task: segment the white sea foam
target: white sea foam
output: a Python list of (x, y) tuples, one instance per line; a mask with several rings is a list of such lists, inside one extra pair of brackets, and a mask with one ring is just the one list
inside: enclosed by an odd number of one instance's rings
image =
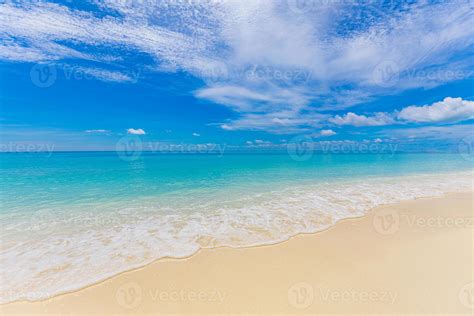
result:
[(318, 183), (301, 187), (286, 187), (259, 193), (236, 195), (224, 194), (211, 200), (188, 199), (185, 206), (177, 206), (158, 198), (145, 198), (120, 204), (108, 203), (69, 206), (65, 212), (64, 205), (46, 208), (29, 215), (14, 212), (1, 217), (2, 231), (0, 299), (2, 303), (18, 300), (40, 300), (64, 292), (76, 290), (127, 270), (141, 266), (162, 257), (186, 257), (205, 247), (229, 246), (238, 247), (273, 243), (285, 240), (296, 234), (315, 232), (325, 229), (341, 219), (360, 216), (375, 206), (414, 198), (440, 195), (447, 192), (473, 189), (473, 173), (458, 173), (382, 178), (338, 182)]

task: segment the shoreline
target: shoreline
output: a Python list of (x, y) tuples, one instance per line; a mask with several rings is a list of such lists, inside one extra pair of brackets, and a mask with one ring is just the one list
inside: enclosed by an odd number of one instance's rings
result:
[(363, 215), (339, 219), (324, 229), (313, 232), (301, 232), (291, 236), (283, 240), (279, 241), (247, 246), (228, 246), (206, 247), (199, 248), (197, 251), (189, 255), (181, 257), (162, 257), (140, 266), (128, 269), (87, 285), (74, 290), (66, 291), (56, 294), (48, 296), (44, 299), (30, 300), (24, 299), (14, 300), (4, 303), (0, 303), (0, 307), (18, 303), (40, 303), (66, 295), (72, 294), (96, 286), (127, 273), (131, 273), (145, 269), (149, 266), (163, 260), (187, 260), (197, 255), (201, 252), (207, 250), (234, 249), (250, 249), (271, 246), (276, 246), (280, 244), (288, 242), (295, 238), (302, 236), (311, 236), (326, 232), (341, 223), (347, 221), (360, 219), (367, 216), (379, 208), (394, 206), (403, 202), (420, 200), (441, 198), (455, 194), (474, 194), (474, 190), (470, 191), (460, 190), (462, 191), (455, 191), (445, 192), (440, 195), (417, 197), (392, 203), (381, 204), (366, 211)]
[[(117, 218), (115, 212), (98, 216), (93, 216), (83, 221), (58, 209), (59, 217), (52, 212), (43, 214), (38, 210), (40, 224), (44, 218), (53, 220), (48, 230), (74, 229), (75, 233), (58, 233), (50, 236), (39, 232), (37, 224), (25, 226), (35, 237), (30, 245), (16, 242), (24, 239), (21, 234), (11, 235), (7, 241), (20, 247), (7, 248), (4, 256), (7, 261), (5, 265), (18, 272), (4, 275), (3, 288), (12, 290), (3, 291), (1, 302), (24, 301), (37, 301), (80, 290), (107, 280), (124, 272), (142, 268), (164, 258), (188, 258), (203, 248), (229, 247), (236, 248), (278, 244), (300, 234), (309, 234), (321, 232), (343, 219), (363, 216), (377, 206), (391, 204), (420, 197), (441, 196), (448, 192), (472, 189), (472, 172), (458, 171), (446, 173), (390, 176), (368, 178), (369, 182), (343, 180), (335, 182), (335, 187), (330, 183), (323, 182), (307, 187), (269, 191), (260, 197), (258, 193), (254, 197), (261, 200), (262, 205), (255, 204), (251, 199), (247, 204), (237, 205), (237, 216), (227, 211), (227, 205), (220, 200), (215, 202), (214, 208), (223, 205), (223, 210), (217, 212), (217, 216), (194, 218), (189, 225), (180, 225), (179, 216), (175, 219), (169, 214), (162, 218), (151, 213), (133, 217), (133, 213)], [(134, 229), (126, 228), (130, 214), (135, 220)], [(120, 224), (115, 228), (101, 223), (116, 220)], [(13, 268), (19, 264), (24, 267), (21, 271)], [(128, 206), (125, 201), (114, 207)], [(12, 226), (13, 232), (21, 231)], [(260, 218), (255, 215), (268, 214)], [(76, 221), (79, 225), (69, 226)], [(78, 252), (77, 245), (83, 245)], [(40, 257), (36, 253), (45, 254)], [(224, 197), (225, 202), (230, 197)]]
[[(326, 229), (312, 233), (299, 233), (285, 240), (271, 244), (265, 244), (246, 247), (229, 247), (225, 246), (210, 248), (202, 248), (193, 254), (183, 258), (163, 258), (157, 259), (146, 265), (119, 273), (106, 279), (87, 286), (81, 289), (59, 294), (40, 301), (30, 301), (24, 300), (11, 302), (0, 305), (0, 311), (8, 313), (11, 308), (13, 313), (17, 310), (29, 309), (31, 308), (36, 309), (49, 305), (55, 305), (57, 301), (67, 300), (72, 297), (81, 296), (81, 293), (93, 291), (99, 287), (104, 287), (111, 283), (117, 283), (119, 279), (124, 279), (134, 275), (146, 273), (151, 270), (156, 266), (171, 264), (179, 264), (197, 260), (197, 258), (216, 253), (236, 252), (245, 251), (260, 251), (266, 248), (276, 248), (289, 247), (286, 245), (294, 243), (295, 240), (304, 239), (321, 239), (322, 235), (328, 234), (332, 231), (339, 230), (341, 226), (346, 226), (350, 223), (361, 221), (366, 221), (381, 209), (392, 209), (404, 204), (415, 203), (422, 201), (429, 203), (434, 200), (441, 200), (452, 199), (459, 196), (463, 196), (465, 200), (469, 196), (472, 210), (472, 203), (473, 191), (455, 192), (446, 193), (440, 197), (422, 197), (395, 203), (381, 205), (368, 211), (364, 215), (356, 217), (341, 219)], [(125, 312), (130, 308), (124, 308)], [(472, 220), (472, 211), (470, 216)]]

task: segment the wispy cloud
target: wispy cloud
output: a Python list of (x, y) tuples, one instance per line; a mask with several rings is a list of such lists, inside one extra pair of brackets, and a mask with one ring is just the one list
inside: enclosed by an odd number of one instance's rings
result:
[(458, 124), (460, 125), (438, 126), (428, 126), (408, 128), (398, 129), (389, 129), (380, 131), (378, 134), (384, 137), (401, 140), (413, 139), (436, 140), (457, 140), (461, 139), (465, 137), (472, 137), (472, 125), (468, 125)]
[[(99, 80), (119, 82), (133, 81), (130, 75), (121, 71), (97, 67), (97, 62), (109, 66), (111, 58), (124, 58), (123, 51), (139, 52), (151, 56), (149, 64), (138, 66), (165, 72), (184, 71), (203, 80), (203, 86), (193, 93), (196, 97), (227, 106), (238, 114), (236, 119), (220, 124), (226, 130), (262, 130), (279, 133), (288, 133), (318, 128), (323, 111), (347, 108), (384, 95), (397, 93), (416, 88), (431, 88), (449, 82), (469, 77), (469, 69), (474, 65), (468, 51), (474, 43), (473, 17), (469, 1), (425, 2), (404, 2), (397, 5), (383, 5), (384, 1), (354, 2), (326, 1), (311, 4), (304, 10), (296, 10), (288, 5), (291, 1), (179, 1), (137, 2), (104, 0), (93, 2), (96, 11), (80, 11), (64, 5), (41, 2), (19, 2), (14, 5), (7, 3), (0, 5), (0, 60), (31, 62), (46, 61), (63, 62), (78, 59), (92, 64), (86, 66), (87, 72)], [(349, 113), (335, 120), (340, 123), (351, 122), (357, 124), (380, 125), (390, 123), (389, 118), (376, 115), (360, 115)], [(116, 56), (102, 53), (99, 48), (114, 48)], [(456, 75), (448, 75), (455, 70)]]
[(376, 113), (372, 116), (360, 115), (350, 112), (341, 116), (337, 115), (334, 117), (329, 119), (328, 121), (337, 125), (365, 126), (380, 126), (387, 125), (395, 123), (393, 117), (386, 113), (380, 112)]
[(109, 130), (101, 129), (94, 129), (90, 130), (86, 130), (83, 132), (88, 133), (98, 133), (100, 134), (107, 133), (111, 132)]

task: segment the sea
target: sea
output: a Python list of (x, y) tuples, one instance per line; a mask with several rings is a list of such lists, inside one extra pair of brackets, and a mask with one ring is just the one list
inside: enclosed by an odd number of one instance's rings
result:
[(202, 248), (222, 247), (245, 247), (277, 243), (301, 233), (314, 233), (325, 229), (344, 219), (362, 216), (376, 206), (423, 197), (439, 196), (446, 193), (473, 190), (473, 157), (460, 154), (421, 153), (339, 154), (319, 153), (301, 156), (297, 153), (151, 153), (143, 152), (133, 156), (112, 152), (0, 153), (0, 266), (1, 272), (0, 303), (22, 300), (43, 300), (55, 295), (80, 289), (125, 271), (143, 266), (161, 258), (184, 258), (192, 255)]

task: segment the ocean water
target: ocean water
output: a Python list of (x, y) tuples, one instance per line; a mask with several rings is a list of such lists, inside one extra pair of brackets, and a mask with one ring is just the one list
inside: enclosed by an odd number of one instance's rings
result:
[(223, 155), (161, 154), (143, 154), (135, 159), (123, 159), (114, 152), (86, 152), (80, 153), (0, 153), (0, 265), (1, 271), (0, 302), (44, 299), (57, 294), (79, 289), (124, 271), (141, 266), (163, 257), (187, 257), (201, 248), (223, 246), (241, 247), (279, 242), (299, 233), (317, 232), (335, 224), (340, 219), (361, 216), (375, 206), (419, 197), (436, 196), (445, 193), (473, 189), (473, 161), (459, 154), (362, 154), (342, 155), (316, 154), (301, 161), (284, 154), (227, 154)]

